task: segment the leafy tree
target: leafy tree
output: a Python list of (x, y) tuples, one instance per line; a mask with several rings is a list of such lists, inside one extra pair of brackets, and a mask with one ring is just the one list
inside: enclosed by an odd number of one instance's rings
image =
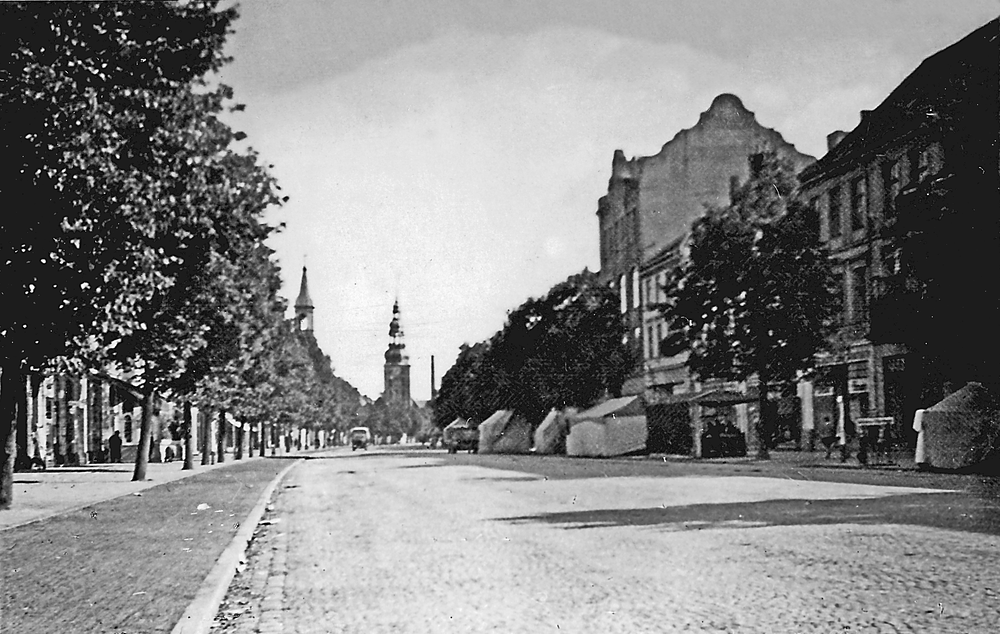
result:
[(312, 332), (302, 330), (299, 334), (313, 367), (316, 384), (312, 392), (314, 416), (312, 420), (311, 428), (344, 433), (356, 424), (364, 399), (355, 387), (335, 374), (329, 357), (320, 348)]
[(598, 281), (596, 274), (586, 270), (556, 285), (542, 298), (530, 299), (508, 316), (507, 325), (490, 340), (473, 346), (463, 346), (454, 366), (445, 373), (435, 406), (435, 418), (437, 426), (445, 426), (458, 416), (481, 421), (498, 409), (510, 409), (532, 420), (540, 420), (550, 408), (590, 406), (606, 393), (618, 394), (635, 361), (623, 341), (625, 333), (616, 293)]
[(796, 198), (797, 180), (790, 165), (771, 152), (750, 157), (751, 177), (733, 190), (729, 207), (711, 208), (692, 225), (689, 257), (676, 272), (668, 288), (668, 300), (661, 308), (671, 325), (671, 334), (664, 347), (667, 354), (690, 350), (689, 367), (701, 379), (745, 380), (756, 375), (759, 384), (758, 451), (761, 458), (767, 458), (769, 421), (768, 393), (771, 388), (791, 389), (800, 372), (811, 367), (815, 353), (822, 348), (834, 308), (833, 282), (826, 254), (819, 241), (816, 214)]
[[(166, 150), (178, 128), (163, 118), (198, 100), (220, 100), (225, 91), (193, 95), (199, 78), (223, 64), (222, 45), (236, 11), (216, 11), (217, 2), (197, 0), (185, 3), (5, 3), (0, 8), (0, 144), (7, 159), (0, 181), (9, 208), (21, 211), (16, 218), (6, 216), (0, 231), (0, 258), (6, 269), (0, 284), (0, 301), (5, 307), (0, 323), (3, 380), (0, 386), (0, 437), (4, 441), (0, 482), (0, 508), (10, 505), (15, 440), (10, 428), (15, 406), (10, 389), (21, 383), (25, 368), (40, 366), (61, 355), (96, 361), (126, 336), (146, 326), (142, 316), (151, 300), (174, 283), (168, 268), (176, 255), (164, 251), (157, 228), (178, 215), (177, 197), (185, 192), (171, 189)], [(187, 153), (182, 158), (194, 161), (197, 154)]]
[[(935, 96), (934, 118), (919, 133), (943, 144), (944, 171), (923, 180), (896, 199), (896, 223), (886, 231), (900, 247), (901, 279), (897, 279), (903, 300), (883, 320), (881, 331), (873, 333), (876, 341), (902, 343), (911, 351), (907, 363), (921, 379), (918, 407), (928, 407), (969, 381), (982, 382), (1000, 399), (1000, 333), (994, 325), (1000, 310), (1000, 294), (992, 282), (976, 283), (977, 276), (992, 276), (1000, 267), (1000, 175), (1000, 134), (997, 123), (997, 73), (990, 59), (970, 61), (971, 66), (961, 70), (970, 77), (955, 76), (952, 81), (968, 85), (971, 92), (991, 96), (991, 107), (984, 107), (981, 99), (949, 89)], [(921, 110), (919, 120), (926, 121)]]
[(472, 345), (462, 344), (457, 359), (451, 368), (443, 375), (434, 410), (435, 423), (438, 427), (443, 428), (459, 417), (482, 421), (499, 407), (499, 390), (506, 382), (489, 362), (487, 356), (491, 344), (486, 341)]

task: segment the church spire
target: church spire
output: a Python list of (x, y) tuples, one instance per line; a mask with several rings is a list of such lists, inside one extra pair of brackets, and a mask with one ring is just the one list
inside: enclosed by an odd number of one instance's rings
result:
[(403, 334), (398, 298), (394, 303), (393, 310), (393, 315), (389, 325), (390, 342), (385, 353), (385, 387), (383, 395), (388, 403), (405, 406), (410, 406), (410, 367), (403, 340)]
[(307, 274), (306, 266), (303, 266), (299, 293), (294, 306), (297, 324), (299, 329), (305, 331), (313, 331), (313, 311), (314, 307), (308, 291)]
[(390, 322), (389, 329), (389, 335), (391, 339), (387, 350), (385, 354), (385, 358), (388, 363), (406, 363), (408, 359), (405, 353), (405, 344), (403, 341), (404, 333), (401, 324), (399, 302), (396, 300), (393, 307), (393, 316)]

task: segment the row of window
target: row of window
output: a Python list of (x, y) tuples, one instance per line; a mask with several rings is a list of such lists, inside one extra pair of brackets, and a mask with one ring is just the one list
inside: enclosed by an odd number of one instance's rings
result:
[[(935, 145), (922, 148), (914, 148), (908, 151), (905, 156), (884, 161), (879, 166), (878, 174), (880, 179), (881, 207), (883, 218), (891, 219), (895, 212), (894, 202), (902, 187), (906, 184), (920, 182), (939, 169), (939, 148)], [(870, 191), (869, 173), (865, 171), (845, 183), (835, 185), (826, 192), (827, 204), (827, 222), (829, 239), (835, 239), (842, 236), (845, 228), (845, 220), (849, 220), (849, 227), (852, 232), (864, 230), (870, 209)], [(819, 203), (819, 196), (812, 200), (813, 207), (817, 207)], [(845, 218), (844, 202), (848, 204)]]

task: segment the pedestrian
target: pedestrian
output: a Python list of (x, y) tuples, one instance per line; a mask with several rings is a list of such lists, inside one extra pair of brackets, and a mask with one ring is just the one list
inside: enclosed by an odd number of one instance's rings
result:
[(110, 455), (110, 462), (115, 463), (121, 463), (121, 454), (122, 440), (119, 431), (116, 430), (108, 440), (108, 443)]
[(834, 425), (830, 416), (826, 414), (823, 418), (820, 429), (820, 440), (826, 450), (825, 459), (829, 459), (832, 453), (834, 447), (837, 441), (836, 426)]

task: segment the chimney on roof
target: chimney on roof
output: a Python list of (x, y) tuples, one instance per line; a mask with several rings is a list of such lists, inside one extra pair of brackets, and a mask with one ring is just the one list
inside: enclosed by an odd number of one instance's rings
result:
[(844, 131), (838, 130), (827, 135), (828, 152), (833, 150), (843, 139), (848, 134)]

